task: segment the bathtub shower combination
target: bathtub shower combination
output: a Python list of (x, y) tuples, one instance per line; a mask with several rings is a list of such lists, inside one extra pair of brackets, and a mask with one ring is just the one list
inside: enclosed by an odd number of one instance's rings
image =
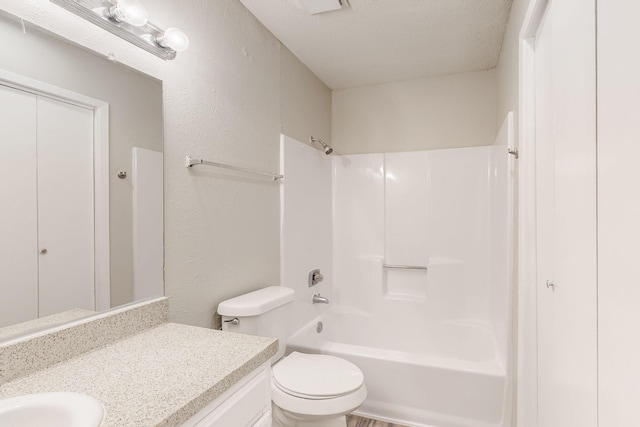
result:
[[(296, 289), (295, 312), (286, 350), (336, 355), (355, 363), (363, 372), (369, 395), (356, 414), (412, 426), (457, 427), (506, 427), (510, 425), (511, 377), (510, 333), (511, 307), (510, 254), (513, 163), (505, 146), (498, 146), (397, 153), (331, 156), (284, 136), (282, 140), (282, 162), (285, 181), (282, 187), (282, 285)], [(309, 288), (305, 279), (308, 271), (319, 268), (326, 279), (320, 284)], [(330, 300), (330, 304), (311, 304), (311, 296), (320, 292)]]

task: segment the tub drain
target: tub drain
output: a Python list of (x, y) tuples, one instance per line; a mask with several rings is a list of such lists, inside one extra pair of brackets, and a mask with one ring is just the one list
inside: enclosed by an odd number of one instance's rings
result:
[(323, 324), (322, 322), (318, 322), (317, 325), (317, 329), (316, 327), (317, 333), (321, 333), (323, 329)]

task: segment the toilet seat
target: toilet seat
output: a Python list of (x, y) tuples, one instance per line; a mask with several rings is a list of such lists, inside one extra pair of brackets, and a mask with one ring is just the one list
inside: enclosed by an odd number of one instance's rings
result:
[(273, 381), (284, 392), (297, 397), (316, 400), (334, 398), (347, 395), (359, 389), (364, 384), (364, 377), (361, 370), (354, 364), (346, 360), (333, 356), (318, 354), (308, 354), (293, 352), (273, 367)]
[(290, 414), (296, 415), (303, 419), (311, 417), (328, 417), (344, 415), (350, 413), (359, 407), (366, 400), (367, 394), (367, 390), (364, 384), (357, 390), (353, 393), (340, 397), (328, 399), (305, 399), (288, 394), (283, 391), (272, 383), (272, 402), (281, 409)]
[(323, 417), (349, 413), (361, 405), (366, 398), (367, 392), (364, 382), (364, 376), (357, 366), (346, 360), (333, 356), (293, 352), (273, 366), (272, 385), (272, 400), (275, 405), (289, 413), (307, 416)]

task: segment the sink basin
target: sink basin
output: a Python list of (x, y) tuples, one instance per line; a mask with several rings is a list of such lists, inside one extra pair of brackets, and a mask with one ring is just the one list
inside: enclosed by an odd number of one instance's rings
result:
[(43, 426), (52, 427), (97, 427), (101, 425), (104, 413), (104, 407), (99, 401), (88, 395), (66, 392), (52, 392), (26, 395), (0, 400), (0, 426), (39, 427)]

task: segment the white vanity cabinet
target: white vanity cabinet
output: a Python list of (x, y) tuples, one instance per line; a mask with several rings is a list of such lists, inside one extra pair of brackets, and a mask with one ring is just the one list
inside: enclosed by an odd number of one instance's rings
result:
[(181, 426), (185, 427), (271, 427), (271, 363), (267, 362), (257, 369), (242, 379), (219, 397), (201, 410)]

